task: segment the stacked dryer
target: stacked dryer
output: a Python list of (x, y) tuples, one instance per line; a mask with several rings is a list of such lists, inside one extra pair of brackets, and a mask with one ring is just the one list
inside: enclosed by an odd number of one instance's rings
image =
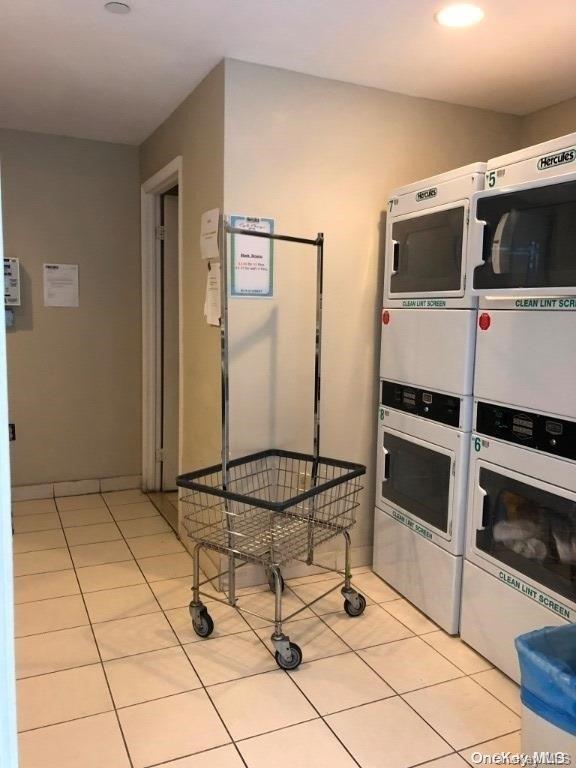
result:
[(387, 226), (380, 373), (380, 403), (378, 411), (377, 478), (373, 567), (374, 571), (450, 633), (458, 632), (470, 437), (476, 316), (476, 299), (470, 296), (466, 279), (466, 262), (470, 197), (484, 186), (485, 164), (475, 164), (398, 189), (390, 199)]
[(510, 676), (519, 679), (514, 642), (515, 636), (542, 626), (573, 622), (576, 618), (576, 133), (489, 161), (487, 168), (487, 190), (474, 196), (471, 208), (470, 271), (474, 292), (480, 296), (475, 378), (474, 427), (470, 465), (469, 518), (464, 571), (461, 629), (462, 638)]

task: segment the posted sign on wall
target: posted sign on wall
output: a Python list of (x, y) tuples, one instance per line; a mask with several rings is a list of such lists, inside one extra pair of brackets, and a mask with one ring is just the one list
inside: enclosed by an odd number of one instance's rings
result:
[[(230, 293), (231, 297), (271, 298), (273, 294), (273, 241), (265, 238), (234, 234), (231, 238), (230, 283)], [(234, 215), (230, 219), (231, 227), (270, 233), (274, 232), (274, 220), (265, 218), (259, 218)]]

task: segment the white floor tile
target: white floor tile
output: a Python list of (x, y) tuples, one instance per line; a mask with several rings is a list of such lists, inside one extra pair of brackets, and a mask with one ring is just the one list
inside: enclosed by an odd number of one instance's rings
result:
[[(392, 696), (394, 692), (379, 676), (354, 653), (346, 654), (304, 663), (296, 671), (289, 673), (293, 680), (322, 716)], [(305, 660), (307, 655), (307, 645), (303, 649)]]
[(326, 718), (329, 725), (354, 756), (363, 768), (406, 768), (448, 754), (452, 751), (449, 745), (434, 732), (432, 728), (426, 723), (397, 696), (332, 715)]
[(381, 607), (416, 634), (419, 635), (439, 630), (438, 626), (435, 624), (406, 600), (400, 599), (383, 603)]
[(143, 558), (160, 555), (184, 552), (184, 548), (173, 533), (167, 532), (153, 535), (133, 538), (129, 540), (129, 545), (135, 558)]
[(467, 645), (458, 637), (453, 637), (440, 630), (440, 631), (429, 633), (423, 636), (423, 640), (434, 648), (458, 667), (467, 674), (473, 674), (493, 667), (487, 660)]
[(414, 637), (373, 647), (359, 651), (359, 655), (398, 692), (403, 693), (463, 676), (461, 671), (424, 642), (418, 637)]
[(51, 573), (17, 577), (14, 579), (15, 593), (15, 603), (17, 604), (76, 594), (80, 592), (77, 579), (74, 570), (69, 569), (63, 571)]
[[(323, 580), (294, 586), (292, 589), (301, 600), (307, 604), (314, 600), (318, 601), (309, 607), (316, 615), (323, 615), (329, 613), (342, 612), (344, 604), (344, 598), (341, 593), (342, 581), (338, 579)], [(328, 591), (332, 587), (337, 587), (323, 598), (317, 599)], [(374, 603), (370, 598), (366, 598), (368, 604)]]
[(89, 615), (93, 623), (115, 620), (152, 613), (159, 611), (158, 603), (147, 584), (137, 584), (137, 585), (87, 593), (84, 596)]
[(63, 548), (53, 549), (24, 553), (14, 555), (13, 561), (14, 573), (15, 577), (37, 574), (43, 574), (52, 572), (61, 571), (72, 568), (72, 563), (67, 547)]
[[(210, 638), (215, 638), (246, 631), (250, 628), (237, 610), (229, 605), (213, 602), (205, 604), (214, 623), (214, 631)], [(185, 607), (166, 611), (166, 615), (181, 643), (185, 644), (199, 641), (206, 642), (194, 633), (189, 608)]]
[(14, 534), (13, 539), (13, 551), (15, 554), (33, 552), (41, 550), (53, 549), (67, 546), (62, 529), (49, 530), (27, 533)]
[(20, 768), (104, 768), (131, 768), (115, 713), (106, 713), (23, 733), (19, 737)]
[[(346, 653), (350, 648), (319, 618), (314, 618), (298, 620), (284, 623), (284, 632), (289, 636), (291, 641), (299, 645), (303, 652), (303, 660), (309, 661), (339, 654)], [(268, 627), (257, 630), (257, 634), (261, 637), (269, 648), (273, 650), (270, 640), (271, 629)]]
[(246, 768), (236, 749), (233, 744), (206, 751), (198, 754), (172, 761), (163, 764), (161, 768)]
[(78, 526), (65, 528), (65, 533), (68, 544), (72, 546), (118, 540), (122, 538), (122, 535), (115, 523), (101, 523), (101, 524)]
[(145, 615), (101, 623), (93, 625), (94, 632), (103, 661), (164, 648), (177, 645), (178, 641), (163, 613), (159, 612)]
[(18, 729), (22, 731), (41, 727), (112, 710), (113, 706), (101, 663), (38, 676), (18, 681), (17, 689), (18, 709)]
[(114, 699), (115, 705), (120, 708), (200, 688), (201, 684), (183, 650), (177, 646), (104, 662), (106, 673)]
[(215, 706), (235, 740), (247, 738), (273, 730), (316, 718), (316, 713), (296, 686), (282, 670), (277, 670), (267, 673), (244, 678), (209, 688), (209, 694)]
[[(239, 601), (239, 606), (258, 615), (252, 615), (248, 613), (243, 614), (245, 619), (254, 629), (269, 627), (273, 624), (275, 609), (275, 595), (268, 590), (250, 594), (243, 597)], [(310, 609), (304, 607), (304, 603), (293, 593), (289, 590), (286, 590), (283, 595), (282, 602), (282, 608), (284, 620), (290, 620), (291, 615), (298, 611), (300, 611), (292, 618), (297, 619), (314, 618), (314, 615)]]
[(246, 632), (220, 637), (215, 637), (203, 642), (195, 642), (184, 647), (204, 685), (208, 686), (276, 669), (276, 662), (252, 630)]
[(468, 763), (457, 754), (453, 754), (421, 765), (417, 768), (468, 768)]
[(478, 753), (491, 756), (502, 752), (506, 753), (508, 752), (512, 755), (517, 755), (522, 753), (521, 742), (521, 731), (513, 733), (476, 745), (460, 752), (460, 755), (471, 765), (479, 765), (476, 754), (474, 761), (472, 758), (473, 753)]
[(135, 768), (139, 768), (170, 760), (221, 745), (229, 742), (229, 737), (204, 690), (198, 690), (149, 702), (120, 710), (119, 715), (123, 730)]
[(454, 749), (461, 750), (467, 747), (516, 730), (520, 727), (520, 719), (469, 677), (455, 680), (406, 694), (405, 700), (450, 743)]
[(336, 614), (326, 614), (323, 619), (351, 648), (358, 649), (393, 641), (413, 636), (411, 632), (403, 625), (391, 616), (378, 605), (367, 606), (364, 613), (358, 617), (350, 617), (343, 612)]
[(103, 493), (102, 495), (106, 503), (110, 506), (115, 506), (138, 502), (147, 501), (148, 497), (139, 489), (128, 489), (126, 490), (112, 491)]
[(186, 552), (164, 555), (139, 559), (138, 562), (148, 582), (181, 577), (191, 575), (193, 571), (193, 562), (191, 556)]
[(19, 637), (87, 625), (89, 621), (84, 605), (84, 601), (80, 595), (69, 596), (15, 605), (15, 636)]
[(108, 523), (112, 523), (113, 519), (110, 513), (106, 507), (102, 506), (94, 509), (85, 509), (66, 511), (60, 512), (60, 517), (64, 528), (74, 527), (88, 525), (96, 525)]
[(53, 498), (47, 498), (43, 499), (38, 499), (12, 502), (12, 511), (14, 516), (28, 515), (48, 513), (56, 513), (57, 509)]
[(522, 707), (520, 699), (520, 689), (517, 684), (497, 669), (492, 669), (472, 675), (473, 679), (518, 715), (521, 715)]
[(15, 534), (57, 529), (61, 529), (60, 519), (57, 512), (44, 513), (29, 515), (24, 515), (13, 518), (13, 528)]
[(382, 603), (389, 600), (397, 599), (401, 596), (396, 592), (373, 572), (356, 573), (352, 579), (354, 587), (366, 597), (371, 599), (376, 603)]
[(135, 560), (87, 567), (78, 569), (77, 573), (81, 588), (83, 592), (90, 592), (144, 583), (145, 580)]
[(326, 725), (318, 719), (239, 742), (238, 746), (249, 768), (269, 768), (272, 755), (274, 768), (356, 768), (356, 763)]
[(149, 517), (153, 517), (158, 516), (158, 512), (151, 502), (147, 501), (143, 501), (135, 503), (130, 503), (117, 506), (110, 506), (111, 512), (115, 520), (119, 521), (123, 521)]
[(101, 507), (105, 507), (104, 501), (101, 495), (97, 493), (87, 494), (71, 496), (64, 496), (56, 498), (56, 503), (57, 507), (60, 512), (67, 512), (79, 510), (94, 509)]
[(90, 626), (79, 627), (23, 637), (16, 640), (16, 668), (18, 679), (96, 663), (100, 660)]
[(161, 606), (165, 610), (188, 606), (192, 598), (191, 583), (191, 578), (188, 576), (177, 579), (170, 579), (153, 582), (149, 585), (156, 596)]
[(122, 532), (126, 539), (138, 538), (138, 537), (164, 533), (170, 533), (172, 530), (166, 521), (159, 515), (146, 517), (117, 521), (118, 526)]
[(78, 568), (117, 562), (132, 560), (132, 553), (126, 544), (122, 539), (98, 543), (85, 544), (74, 546), (70, 549), (74, 565)]

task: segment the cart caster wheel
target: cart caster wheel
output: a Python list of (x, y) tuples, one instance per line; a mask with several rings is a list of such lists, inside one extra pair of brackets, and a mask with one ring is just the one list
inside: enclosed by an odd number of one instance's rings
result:
[(197, 617), (192, 619), (193, 628), (195, 632), (199, 637), (206, 638), (210, 636), (214, 629), (214, 623), (211, 617), (205, 608), (204, 608)]
[(359, 594), (358, 593), (357, 597), (358, 604), (355, 606), (352, 602), (345, 598), (344, 605), (344, 609), (347, 614), (352, 617), (356, 617), (362, 615), (366, 607), (366, 600), (363, 595)]
[(291, 657), (289, 660), (284, 657), (276, 650), (275, 657), (276, 661), (279, 667), (286, 670), (293, 670), (297, 668), (303, 660), (302, 651), (297, 644), (290, 642)]
[[(274, 575), (271, 571), (268, 574), (268, 582), (269, 588), (272, 593), (275, 593), (276, 589), (276, 585)], [(280, 573), (279, 577), (280, 579), (281, 591), (284, 592), (285, 587), (285, 583), (282, 575)]]

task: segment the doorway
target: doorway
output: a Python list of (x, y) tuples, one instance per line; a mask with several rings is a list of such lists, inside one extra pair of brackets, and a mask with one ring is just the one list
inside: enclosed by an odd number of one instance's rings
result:
[(180, 338), (181, 188), (181, 163), (179, 157), (142, 186), (143, 261), (143, 351), (144, 395), (143, 432), (143, 484), (152, 501), (173, 528), (178, 531), (178, 497), (176, 483), (180, 465), (180, 405), (181, 401)]

